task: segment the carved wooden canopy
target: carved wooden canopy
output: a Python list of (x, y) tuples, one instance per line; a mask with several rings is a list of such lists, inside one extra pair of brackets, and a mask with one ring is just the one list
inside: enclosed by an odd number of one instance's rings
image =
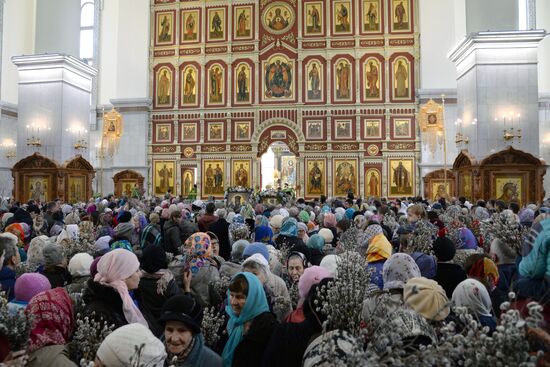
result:
[(140, 191), (143, 191), (144, 176), (135, 171), (131, 170), (124, 170), (115, 174), (113, 177), (115, 196), (121, 196), (123, 193), (123, 183), (131, 181), (137, 185)]
[(64, 167), (68, 169), (79, 170), (85, 171), (96, 172), (95, 171), (92, 165), (85, 159), (80, 155), (76, 155), (74, 158), (68, 161), (64, 164)]
[(477, 165), (477, 160), (467, 151), (469, 150), (462, 150), (459, 154), (455, 160), (453, 164), (453, 170), (457, 170), (461, 168), (469, 167)]
[(17, 171), (31, 169), (29, 170), (46, 169), (56, 169), (60, 167), (55, 161), (49, 158), (42, 156), (40, 153), (36, 152), (29, 156), (22, 159), (13, 166), (12, 170)]
[(529, 153), (523, 151), (517, 150), (510, 146), (509, 147), (499, 152), (493, 154), (487, 157), (480, 162), (480, 167), (491, 165), (521, 165), (538, 166), (542, 166), (543, 162)]

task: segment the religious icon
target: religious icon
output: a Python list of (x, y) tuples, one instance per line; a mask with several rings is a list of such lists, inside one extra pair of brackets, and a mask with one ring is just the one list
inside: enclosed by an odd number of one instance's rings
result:
[(380, 0), (363, 0), (362, 5), (363, 16), (362, 25), (362, 33), (379, 32), (381, 31), (380, 22), (382, 18), (381, 10), (380, 5)]
[(157, 27), (156, 38), (156, 45), (173, 44), (173, 33), (174, 13), (170, 11), (171, 12), (160, 12), (156, 14), (156, 23)]
[(357, 160), (338, 159), (334, 159), (334, 179), (333, 190), (335, 196), (347, 196), (348, 193), (357, 193)]
[(136, 189), (140, 190), (137, 186), (137, 181), (134, 179), (124, 179), (120, 181), (121, 189), (121, 194), (126, 196), (127, 197), (132, 197), (132, 195)]
[(394, 91), (394, 98), (410, 99), (410, 88), (409, 61), (405, 58), (398, 58), (393, 62), (394, 72), (394, 79), (393, 83)]
[(347, 0), (337, 0), (333, 2), (333, 34), (347, 34), (351, 33), (352, 27), (352, 10), (351, 1)]
[(157, 106), (170, 106), (172, 99), (172, 71), (167, 67), (161, 67), (157, 73)]
[(430, 125), (437, 126), (437, 115), (435, 113), (431, 113), (428, 115), (428, 119), (427, 124)]
[(392, 9), (392, 20), (391, 22), (393, 31), (410, 31), (411, 29), (409, 10), (409, 0), (393, 0), (391, 5)]
[(277, 139), (282, 140), (286, 139), (287, 135), (286, 136), (286, 131), (282, 130), (272, 130), (270, 133), (271, 140), (272, 139)]
[(462, 177), (461, 183), (462, 191), (462, 195), (466, 197), (466, 198), (470, 200), (473, 198), (472, 191), (472, 178), (471, 174), (467, 173), (465, 173)]
[(369, 58), (364, 64), (364, 79), (366, 82), (364, 93), (364, 99), (367, 100), (372, 99), (377, 100), (381, 99), (380, 84), (380, 80), (381, 72), (383, 72), (380, 61), (375, 58)]
[(281, 159), (281, 183), (286, 184), (291, 187), (295, 187), (297, 175), (296, 168), (296, 163), (297, 165), (296, 157), (292, 156), (282, 156)]
[(183, 177), (182, 182), (183, 183), (182, 192), (183, 196), (186, 197), (190, 194), (194, 184), (193, 171), (189, 170), (185, 170), (182, 177)]
[(264, 77), (265, 87), (264, 93), (265, 97), (272, 99), (291, 98), (293, 93), (292, 83), (293, 77), (293, 62), (287, 59), (286, 57), (278, 55), (273, 57), (268, 61), (264, 63)]
[(235, 132), (235, 140), (250, 140), (250, 122), (246, 121), (247, 122), (236, 122), (235, 127), (236, 131)]
[(184, 105), (189, 104), (193, 105), (197, 104), (197, 69), (193, 66), (188, 66), (182, 69), (183, 92), (181, 104)]
[(38, 177), (34, 176), (35, 177), (29, 177), (29, 184), (28, 189), (29, 195), (28, 193), (29, 200), (33, 200), (37, 202), (44, 203), (49, 199), (48, 193), (49, 191), (49, 185), (47, 177), (39, 176)]
[(249, 6), (235, 6), (233, 10), (234, 14), (234, 18), (233, 22), (234, 26), (234, 39), (251, 39), (253, 35), (252, 33), (253, 15), (253, 7), (248, 5)]
[(495, 178), (495, 185), (494, 183), (495, 191), (494, 196), (497, 200), (501, 200), (506, 203), (515, 202), (520, 203), (522, 196), (522, 177), (516, 177), (499, 177)]
[(187, 9), (183, 11), (182, 9), (180, 23), (181, 21), (181, 43), (191, 43), (199, 41), (199, 34), (198, 30), (200, 29), (200, 9)]
[(294, 11), (288, 4), (280, 2), (276, 2), (272, 4), (267, 6), (263, 13), (262, 19), (262, 23), (264, 27), (271, 33), (276, 34), (282, 34), (289, 30), (294, 24), (295, 20), (295, 16)]
[(155, 195), (162, 195), (166, 194), (169, 190), (174, 193), (175, 167), (175, 163), (172, 161), (154, 161), (154, 181)]
[(411, 136), (411, 120), (409, 119), (395, 119), (393, 123), (394, 123), (394, 137), (397, 138), (410, 138)]
[(157, 124), (155, 125), (156, 129), (155, 133), (156, 135), (156, 141), (159, 142), (169, 142), (172, 140), (171, 137), (171, 125), (169, 124)]
[(381, 138), (381, 121), (379, 120), (365, 120), (365, 138), (369, 139), (376, 138)]
[(376, 169), (372, 168), (368, 169), (365, 175), (365, 182), (366, 186), (365, 195), (367, 197), (381, 197), (381, 185), (380, 172)]
[(180, 125), (181, 133), (181, 141), (185, 141), (189, 142), (190, 141), (192, 142), (197, 140), (197, 125), (194, 123), (183, 123)]
[(232, 171), (233, 177), (232, 186), (238, 186), (247, 188), (251, 187), (250, 180), (251, 180), (250, 173), (250, 160), (233, 160), (233, 167)]
[(224, 194), (224, 160), (203, 160), (203, 178), (202, 182), (203, 188), (203, 196), (207, 196), (210, 195), (215, 196)]
[(318, 60), (312, 60), (307, 65), (307, 101), (321, 101), (323, 96), (322, 95), (322, 90), (323, 86), (322, 83), (323, 77), (322, 79), (323, 71), (322, 66)]
[(319, 1), (315, 2), (311, 2), (305, 3), (305, 9), (304, 13), (305, 23), (305, 28), (304, 35), (307, 36), (322, 35), (323, 33), (324, 14), (323, 7), (323, 2)]
[(433, 198), (434, 199), (431, 200), (436, 201), (442, 198), (448, 200), (450, 199), (451, 187), (451, 183), (449, 179), (447, 182), (439, 180), (437, 181), (431, 181)]
[(322, 139), (323, 137), (323, 122), (319, 120), (315, 120), (311, 121), (311, 120), (306, 122), (306, 138), (309, 139)]
[(351, 139), (352, 137), (352, 121), (350, 120), (335, 120), (336, 127), (335, 134), (335, 138), (338, 139)]
[(208, 11), (208, 21), (209, 19), (208, 28), (208, 41), (222, 40), (226, 39), (225, 38), (225, 26), (226, 28), (225, 19), (225, 8), (209, 8)]
[(390, 190), (389, 194), (392, 196), (414, 196), (414, 184), (413, 159), (389, 159), (389, 172), (390, 180), (389, 184)]
[(349, 61), (345, 59), (340, 59), (335, 66), (336, 67), (335, 74), (335, 87), (336, 91), (335, 100), (351, 100), (351, 65)]
[(85, 182), (85, 177), (81, 176), (76, 177), (71, 175), (68, 180), (69, 189), (68, 192), (69, 203), (75, 203), (81, 201), (86, 201)]
[(219, 141), (223, 140), (223, 123), (209, 123), (208, 126), (208, 140), (213, 141)]
[(209, 104), (218, 104), (223, 103), (223, 97), (224, 85), (223, 87), (224, 79), (224, 70), (220, 65), (216, 64), (209, 68), (208, 75), (209, 75), (208, 94), (208, 98)]
[(235, 84), (236, 86), (236, 103), (251, 103), (251, 88), (250, 84), (251, 78), (251, 72), (249, 64), (245, 63), (239, 63), (235, 69), (237, 76)]
[(307, 174), (306, 181), (306, 196), (316, 196), (326, 194), (325, 185), (326, 180), (325, 173), (325, 159), (306, 159), (306, 170)]

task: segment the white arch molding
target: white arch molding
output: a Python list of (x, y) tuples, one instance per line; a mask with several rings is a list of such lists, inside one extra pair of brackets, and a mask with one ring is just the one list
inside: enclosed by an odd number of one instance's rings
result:
[(273, 127), (281, 126), (289, 128), (296, 136), (298, 140), (297, 143), (302, 145), (305, 141), (305, 136), (301, 130), (300, 126), (292, 121), (284, 118), (271, 118), (259, 124), (255, 130), (251, 138), (251, 144), (255, 145), (259, 144), (259, 139), (264, 132), (270, 128)]

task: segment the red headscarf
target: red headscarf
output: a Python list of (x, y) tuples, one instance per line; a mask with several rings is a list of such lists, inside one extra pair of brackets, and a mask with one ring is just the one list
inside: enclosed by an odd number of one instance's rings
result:
[(32, 352), (49, 345), (63, 345), (67, 344), (71, 336), (74, 327), (73, 308), (72, 302), (67, 292), (64, 288), (56, 288), (39, 293), (34, 296), (26, 307), (25, 311), (27, 315), (32, 317), (33, 325), (30, 335), (30, 339), (28, 351)]

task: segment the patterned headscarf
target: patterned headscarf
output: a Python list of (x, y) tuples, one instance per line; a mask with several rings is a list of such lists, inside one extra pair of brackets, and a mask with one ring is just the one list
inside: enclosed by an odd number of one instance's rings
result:
[(393, 255), (384, 263), (382, 272), (383, 274), (383, 279), (384, 289), (403, 289), (408, 279), (421, 276), (420, 269), (412, 257), (404, 253), (397, 253)]
[(377, 235), (383, 233), (383, 230), (381, 226), (377, 224), (374, 224), (367, 227), (364, 232), (364, 243), (367, 244)]
[(18, 237), (18, 242), (17, 246), (19, 247), (23, 247), (24, 246), (25, 234), (23, 227), (21, 223), (12, 223), (5, 228), (5, 232), (8, 232), (13, 234)]
[(462, 307), (466, 307), (473, 313), (477, 315), (487, 316), (491, 316), (491, 311), (492, 305), (490, 296), (485, 286), (475, 279), (466, 279), (457, 286), (452, 295), (452, 300), (455, 306)]
[(481, 278), (482, 279), (486, 279), (487, 277), (491, 278), (494, 285), (498, 284), (499, 274), (498, 268), (492, 260), (486, 257), (483, 257), (474, 263), (468, 270), (468, 276), (473, 277)]
[(280, 235), (283, 235), (289, 237), (297, 237), (297, 223), (296, 219), (291, 217), (286, 217), (283, 221), (280, 231)]
[(208, 258), (212, 257), (212, 252), (211, 239), (209, 235), (203, 232), (196, 232), (187, 239), (185, 243), (185, 247), (188, 251), (191, 272), (195, 274), (199, 271), (201, 267), (208, 263)]
[(70, 339), (74, 327), (73, 308), (73, 304), (66, 290), (59, 287), (39, 293), (32, 298), (26, 308), (25, 313), (32, 318), (33, 325), (30, 334), (30, 339), (28, 352), (33, 352), (46, 346), (51, 345), (66, 345)]
[(325, 213), (323, 219), (323, 225), (325, 228), (336, 227), (336, 223), (337, 223), (335, 214), (330, 213)]
[(257, 215), (255, 221), (255, 225), (256, 227), (263, 226), (269, 226), (269, 222), (268, 218), (263, 215)]

